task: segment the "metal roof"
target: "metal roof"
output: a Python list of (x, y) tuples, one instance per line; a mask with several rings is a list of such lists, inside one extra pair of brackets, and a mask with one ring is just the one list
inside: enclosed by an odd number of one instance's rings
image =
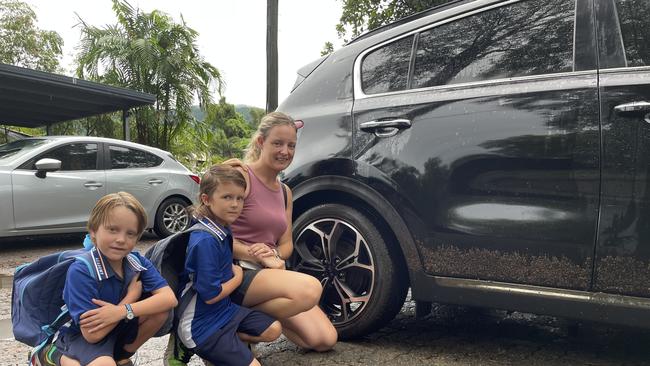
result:
[(155, 103), (155, 95), (123, 88), (110, 86), (66, 76), (55, 74), (4, 64), (0, 64), (0, 124), (28, 127), (36, 127), (49, 125), (58, 122), (66, 121)]

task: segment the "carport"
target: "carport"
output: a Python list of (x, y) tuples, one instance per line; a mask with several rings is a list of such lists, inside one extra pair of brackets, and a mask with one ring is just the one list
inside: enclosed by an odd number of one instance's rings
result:
[(125, 140), (130, 140), (128, 125), (128, 110), (135, 107), (153, 104), (156, 100), (154, 95), (123, 88), (87, 81), (71, 77), (3, 64), (0, 64), (0, 124), (27, 127), (37, 127), (46, 126), (48, 136), (52, 124), (122, 110), (123, 135)]

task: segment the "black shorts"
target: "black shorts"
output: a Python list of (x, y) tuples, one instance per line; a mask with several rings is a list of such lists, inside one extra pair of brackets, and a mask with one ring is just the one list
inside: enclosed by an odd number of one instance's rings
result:
[(243, 301), (248, 289), (254, 278), (262, 269), (243, 269), (243, 277), (241, 285), (232, 292), (230, 296), (232, 301), (237, 304), (243, 306)]
[(259, 311), (253, 310), (240, 306), (238, 311), (226, 325), (208, 338), (205, 342), (192, 349), (195, 354), (208, 361), (216, 365), (236, 365), (249, 366), (254, 357), (251, 351), (245, 343), (238, 337), (237, 333), (241, 332), (253, 336), (258, 336), (268, 329), (275, 320), (269, 316)]
[(77, 360), (81, 365), (85, 365), (102, 356), (107, 356), (114, 359), (116, 353), (121, 355), (124, 345), (132, 343), (136, 339), (138, 331), (138, 317), (128, 321), (122, 321), (109, 333), (99, 342), (92, 344), (86, 341), (81, 332), (77, 333), (62, 332), (61, 336), (56, 341), (56, 346), (64, 356)]

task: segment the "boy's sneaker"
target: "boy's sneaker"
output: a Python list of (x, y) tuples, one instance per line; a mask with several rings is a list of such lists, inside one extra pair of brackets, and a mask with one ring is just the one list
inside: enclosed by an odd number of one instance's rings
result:
[(37, 354), (30, 355), (30, 366), (56, 366), (60, 365), (60, 360), (62, 355), (60, 351), (56, 347), (54, 344), (48, 344), (41, 349)]
[(190, 360), (193, 354), (175, 335), (172, 331), (169, 337), (169, 340), (164, 354), (163, 363), (164, 366), (186, 366)]

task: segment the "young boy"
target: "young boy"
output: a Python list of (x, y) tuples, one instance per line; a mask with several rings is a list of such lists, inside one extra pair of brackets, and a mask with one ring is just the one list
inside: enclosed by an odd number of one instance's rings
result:
[[(100, 199), (92, 210), (88, 223), (89, 234), (94, 246), (91, 250), (93, 262), (90, 266), (95, 273), (94, 277), (85, 263), (77, 260), (69, 266), (63, 293), (63, 298), (72, 318), (72, 323), (69, 328), (62, 328), (61, 333), (53, 345), (44, 348), (39, 357), (40, 365), (132, 365), (130, 358), (142, 344), (155, 334), (167, 318), (169, 310), (178, 304), (173, 292), (148, 259), (132, 251), (144, 229), (147, 221), (145, 210), (135, 197), (128, 193), (120, 192), (107, 195)], [(140, 301), (141, 293), (151, 293), (150, 297)]]
[(226, 165), (214, 165), (204, 175), (200, 184), (200, 202), (195, 209), (195, 217), (206, 230), (192, 231), (188, 244), (185, 270), (181, 278), (179, 289), (183, 289), (177, 335), (184, 345), (205, 360), (215, 365), (260, 365), (244, 342), (269, 342), (278, 338), (282, 332), (280, 323), (262, 312), (241, 307), (231, 302), (230, 295), (241, 283), (243, 276), (241, 267), (233, 264), (232, 247), (232, 236), (228, 226), (237, 219), (243, 208), (243, 200), (246, 184), (243, 176), (235, 169)]

